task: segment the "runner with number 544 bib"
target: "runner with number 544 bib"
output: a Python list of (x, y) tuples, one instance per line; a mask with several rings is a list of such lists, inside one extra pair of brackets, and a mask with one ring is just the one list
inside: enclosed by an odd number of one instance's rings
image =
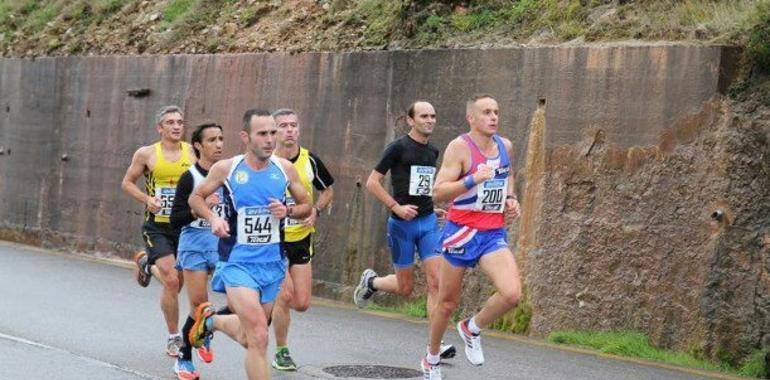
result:
[[(196, 214), (209, 222), (213, 233), (221, 238), (219, 250), (220, 259), (211, 282), (212, 290), (226, 294), (228, 306), (236, 315), (215, 315), (212, 307), (207, 303), (201, 304), (194, 313), (195, 322), (189, 335), (193, 347), (201, 347), (214, 331), (222, 331), (246, 348), (246, 371), (249, 379), (269, 379), (269, 369), (266, 358), (268, 334), (268, 319), (287, 270), (281, 248), (281, 231), (284, 218), (302, 219), (310, 215), (312, 207), (307, 193), (294, 166), (288, 160), (274, 156), (277, 128), (273, 117), (268, 110), (248, 110), (243, 118), (244, 126), (239, 136), (247, 148), (246, 154), (220, 161), (213, 165), (208, 175), (190, 196), (190, 206)], [(226, 204), (226, 218), (219, 217), (204, 201), (223, 185)], [(294, 200), (294, 205), (285, 205), (286, 190)]]

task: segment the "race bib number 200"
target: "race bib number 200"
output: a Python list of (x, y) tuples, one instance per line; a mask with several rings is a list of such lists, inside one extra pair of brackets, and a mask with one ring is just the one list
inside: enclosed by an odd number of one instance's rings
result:
[(505, 198), (507, 186), (507, 178), (503, 179), (493, 179), (485, 181), (477, 186), (477, 199), (475, 207), (478, 210), (485, 212), (502, 213), (504, 209)]
[(415, 165), (411, 166), (409, 188), (409, 196), (432, 196), (432, 189), (436, 168), (429, 166), (418, 166)]
[(263, 245), (280, 243), (279, 226), (279, 219), (272, 216), (268, 207), (264, 206), (257, 206), (255, 207), (244, 207), (238, 210), (238, 216), (237, 223), (238, 233), (237, 238), (239, 244), (248, 245)]

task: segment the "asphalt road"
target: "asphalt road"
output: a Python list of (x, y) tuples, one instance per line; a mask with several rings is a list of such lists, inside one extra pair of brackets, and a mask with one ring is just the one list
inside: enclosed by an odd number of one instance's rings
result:
[[(147, 288), (140, 288), (126, 267), (9, 243), (0, 243), (0, 379), (175, 379), (172, 369), (173, 360), (164, 354), (166, 333), (158, 305), (159, 286), (156, 280)], [(420, 357), (425, 350), (427, 327), (426, 323), (381, 316), (326, 302), (319, 301), (305, 314), (295, 314), (289, 340), (293, 357), (301, 367), (297, 373), (272, 372), (275, 379), (339, 378), (324, 371), (328, 367), (346, 365), (362, 366), (379, 365), (418, 370)], [(513, 339), (486, 336), (483, 341), (486, 359), (484, 367), (472, 367), (461, 352), (441, 368), (446, 379), (693, 379), (704, 378), (691, 373), (563, 350)], [(202, 379), (244, 379), (242, 348), (223, 335), (216, 335), (213, 342), (216, 358), (213, 364), (198, 364)], [(457, 335), (449, 331), (445, 340), (461, 348)], [(223, 297), (214, 295), (214, 304), (223, 304)], [(187, 312), (186, 299), (181, 301), (182, 314)]]

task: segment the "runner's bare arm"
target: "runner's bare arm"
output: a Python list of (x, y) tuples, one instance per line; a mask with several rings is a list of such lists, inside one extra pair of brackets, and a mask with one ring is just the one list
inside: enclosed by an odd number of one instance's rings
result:
[(152, 151), (149, 147), (142, 147), (136, 151), (122, 181), (121, 186), (122, 190), (134, 199), (148, 207), (153, 214), (160, 211), (160, 205), (155, 198), (148, 195), (137, 186), (136, 183), (146, 170)]
[(196, 216), (203, 218), (211, 222), (213, 218), (218, 217), (206, 203), (205, 199), (215, 192), (220, 187), (224, 184), (227, 175), (233, 159), (226, 159), (215, 163), (210, 169), (208, 174), (200, 184), (196, 186), (190, 195), (188, 202), (192, 210)]
[(433, 198), (435, 203), (449, 202), (453, 199), (462, 194), (468, 190), (464, 183), (464, 178), (460, 177), (466, 170), (463, 158), (470, 155), (468, 147), (461, 139), (454, 139), (448, 145), (444, 153), (444, 158), (440, 169), (437, 175), (433, 191)]
[(334, 190), (333, 186), (330, 186), (325, 189), (318, 191), (319, 196), (317, 201), (315, 205), (318, 209), (324, 210), (331, 203), (334, 194)]
[(294, 199), (296, 204), (291, 207), (291, 213), (287, 209), (288, 216), (294, 219), (301, 219), (309, 216), (313, 207), (310, 203), (310, 199), (308, 194), (301, 182), (298, 174), (294, 166), (288, 160), (281, 159), (281, 163), (289, 179), (289, 191)]
[(390, 211), (395, 206), (399, 204), (387, 191), (383, 186), (382, 182), (384, 175), (376, 170), (372, 170), (367, 180), (366, 185), (366, 189), (385, 205)]
[(510, 167), (508, 185), (505, 206), (505, 211), (508, 216), (513, 219), (517, 218), (521, 212), (519, 203), (516, 197), (515, 188), (515, 180), (514, 173), (512, 144), (510, 140), (502, 138), (505, 147), (507, 151), (510, 162)]

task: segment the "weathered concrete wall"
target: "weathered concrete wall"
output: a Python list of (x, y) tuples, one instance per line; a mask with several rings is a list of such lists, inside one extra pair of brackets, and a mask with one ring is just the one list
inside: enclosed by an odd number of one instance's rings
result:
[[(686, 120), (693, 120), (692, 135), (719, 124), (719, 93), (729, 82), (733, 51), (716, 47), (664, 46), (618, 46), (478, 50), (194, 56), (45, 58), (34, 60), (5, 59), (0, 61), (0, 145), (5, 149), (0, 158), (0, 221), (4, 237), (125, 255), (140, 244), (141, 207), (121, 192), (119, 183), (135, 149), (158, 138), (150, 123), (156, 108), (173, 103), (184, 106), (189, 126), (210, 119), (225, 125), (227, 150), (233, 154), (241, 149), (237, 136), (242, 112), (251, 107), (295, 107), (301, 116), (303, 143), (321, 156), (337, 179), (335, 201), (330, 213), (321, 219), (315, 272), (327, 294), (349, 290), (339, 284), (353, 284), (363, 267), (391, 270), (384, 237), (387, 212), (361, 187), (385, 145), (403, 131), (403, 109), (414, 99), (427, 99), (435, 105), (439, 118), (434, 142), (442, 149), (451, 138), (465, 131), (464, 100), (474, 92), (492, 93), (499, 101), (502, 113), (501, 133), (514, 141), (518, 187), (524, 201), (525, 221), (512, 226), (510, 236), (524, 271), (534, 313), (531, 331), (538, 334), (565, 327), (639, 328), (652, 334), (660, 344), (679, 346), (690, 343), (700, 346), (727, 321), (754, 321), (760, 316), (730, 315), (733, 300), (722, 294), (735, 268), (716, 258), (720, 233), (708, 232), (707, 207), (730, 196), (711, 197), (741, 181), (735, 180), (704, 188), (701, 183), (721, 177), (707, 165), (712, 147), (688, 149), (691, 168), (667, 161), (679, 144), (660, 144)], [(644, 195), (650, 181), (666, 185), (653, 187), (668, 208), (647, 211), (634, 194)], [(535, 136), (530, 125), (539, 98), (547, 98), (543, 128)], [(489, 284), (474, 273), (465, 286), (469, 294), (489, 293)], [(752, 337), (769, 332), (765, 304), (762, 324), (742, 322)], [(751, 250), (754, 260), (767, 260), (767, 251), (737, 241), (736, 250)], [(767, 288), (767, 275), (741, 281), (748, 293), (760, 283)], [(127, 89), (150, 88), (149, 97), (128, 97)], [(479, 297), (465, 297), (464, 309), (478, 308)], [(539, 160), (527, 172), (526, 156)], [(685, 185), (692, 197), (673, 191)], [(653, 173), (649, 161), (668, 174)], [(659, 236), (677, 240), (664, 245)], [(531, 183), (527, 194), (523, 194), (527, 178)], [(745, 305), (756, 299), (747, 295)]]

